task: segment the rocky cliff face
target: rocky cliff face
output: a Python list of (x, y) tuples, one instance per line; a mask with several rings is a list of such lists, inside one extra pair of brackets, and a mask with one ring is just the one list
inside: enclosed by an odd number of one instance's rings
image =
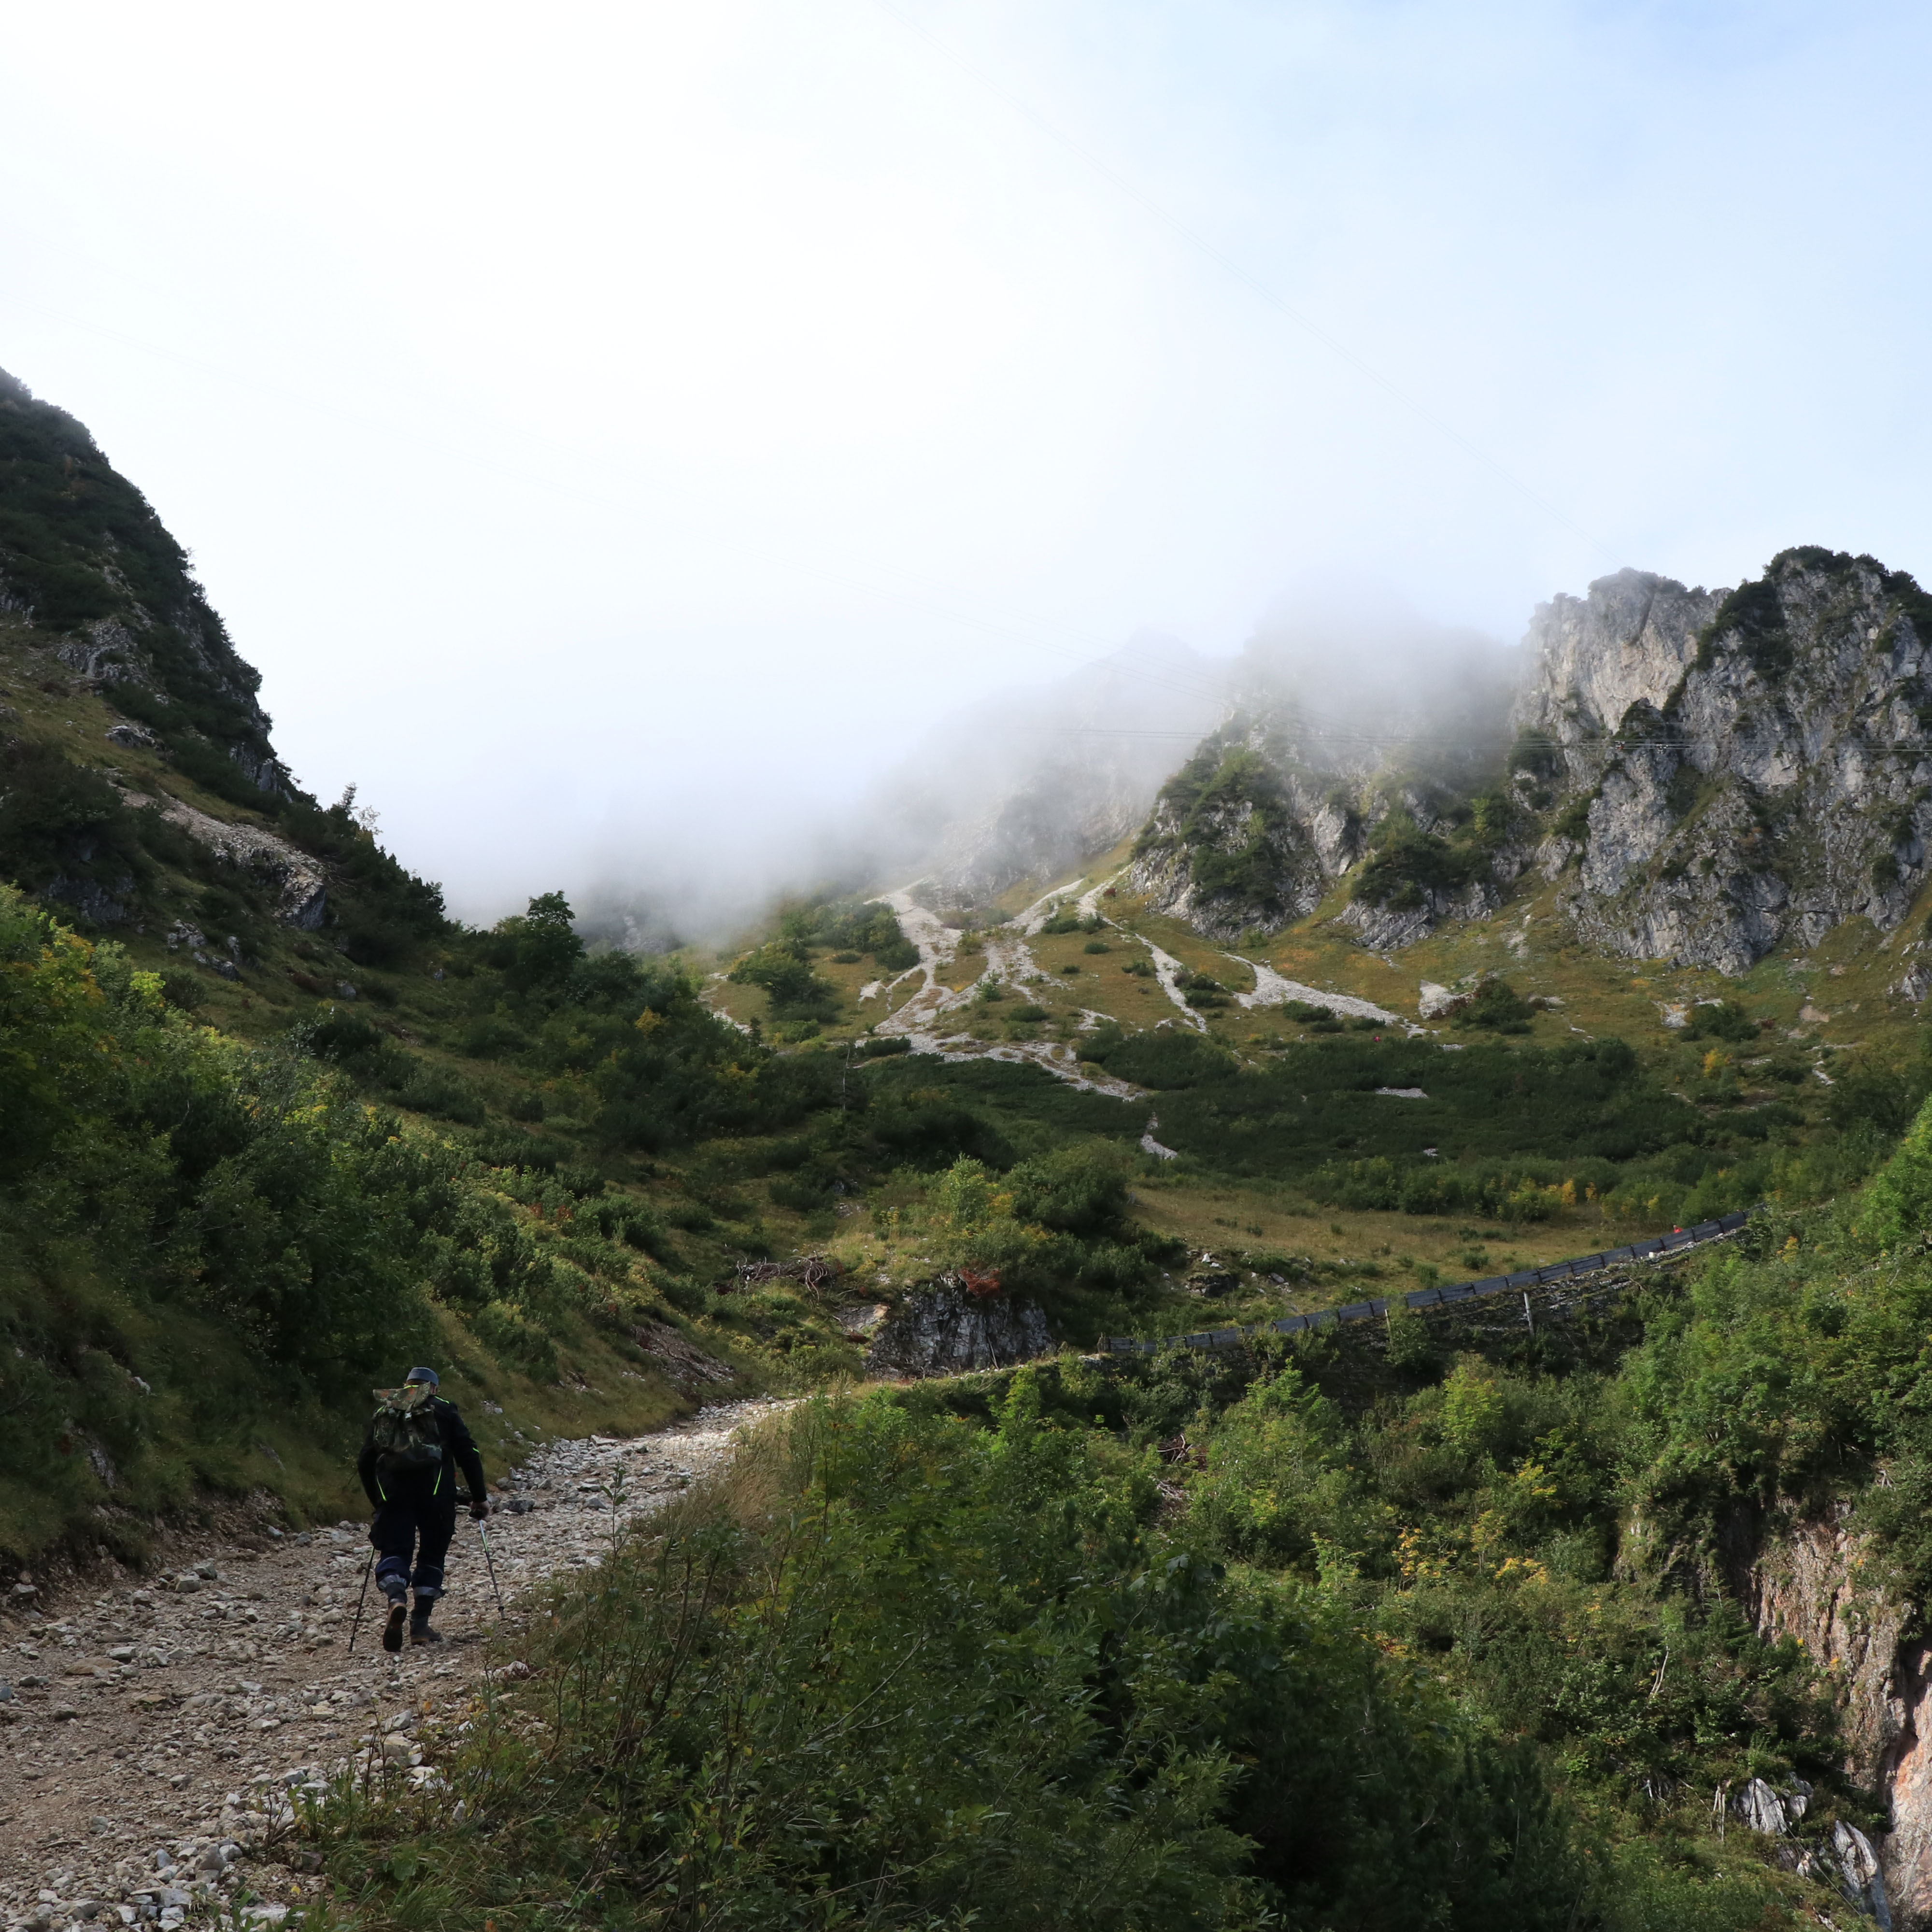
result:
[(1538, 611), (1530, 634), (1536, 666), (1514, 712), (1524, 754), (1513, 781), (1522, 794), (1550, 775), (1567, 804), (1543, 856), (1546, 867), (1577, 866), (1568, 902), (1581, 937), (1616, 952), (1744, 970), (1786, 935), (1808, 947), (1844, 920), (1862, 915), (1887, 931), (1902, 920), (1924, 876), (1925, 832), (1932, 825), (1932, 692), (1927, 686), (1932, 604), (1910, 578), (1864, 557), (1802, 549), (1781, 554), (1760, 579), (1720, 595), (1629, 571), (1592, 586), (1587, 599), (1559, 598)]
[(1498, 903), (1497, 880), (1520, 870), (1528, 851), (1504, 854), (1488, 836), (1498, 822), (1472, 802), (1502, 761), (1514, 664), (1506, 654), (1452, 637), (1425, 655), (1407, 640), (1381, 677), (1366, 676), (1364, 662), (1303, 649), (1286, 664), (1262, 653), (1248, 664), (1231, 721), (1209, 737), (1163, 788), (1138, 842), (1127, 883), (1154, 907), (1223, 940), (1306, 916), (1349, 874), (1360, 885), (1340, 916), (1375, 948), (1409, 943), (1441, 918), (1482, 916)]
[(1043, 1312), (1037, 1304), (1005, 1298), (980, 1298), (949, 1281), (909, 1296), (874, 1330), (865, 1365), (869, 1374), (918, 1378), (1012, 1365), (1050, 1352), (1054, 1342)]
[(1445, 918), (1480, 918), (1496, 910), (1528, 865), (1566, 884), (1562, 901), (1581, 939), (1614, 952), (1742, 972), (1783, 939), (1808, 947), (1855, 916), (1888, 932), (1902, 920), (1924, 877), (1932, 789), (1932, 597), (1870, 558), (1806, 548), (1782, 553), (1760, 578), (1730, 591), (1699, 589), (1630, 570), (1539, 608), (1528, 629), (1514, 696), (1460, 680), (1450, 693), (1404, 707), (1428, 725), (1406, 731), (1354, 709), (1353, 735), (1312, 734), (1285, 708), (1250, 713), (1210, 739), (1163, 793), (1142, 836), (1132, 882), (1157, 907), (1220, 938), (1306, 916), (1346, 874), (1352, 890), (1336, 917), (1378, 950), (1412, 943)]
[(1917, 1624), (1916, 1612), (1874, 1581), (1870, 1551), (1844, 1510), (1820, 1519), (1780, 1518), (1765, 1526), (1732, 1583), (1762, 1635), (1799, 1640), (1838, 1700), (1848, 1774), (1888, 1805), (1890, 1827), (1876, 1845), (1889, 1922), (1903, 1929), (1932, 1927), (1932, 1643), (1906, 1634)]

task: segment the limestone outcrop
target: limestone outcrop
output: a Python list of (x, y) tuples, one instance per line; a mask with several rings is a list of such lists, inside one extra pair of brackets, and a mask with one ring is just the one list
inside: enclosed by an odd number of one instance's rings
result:
[(1511, 783), (1528, 806), (1544, 800), (1572, 847), (1562, 858), (1576, 868), (1565, 899), (1580, 938), (1616, 952), (1744, 971), (1786, 936), (1809, 948), (1844, 920), (1861, 915), (1887, 932), (1902, 920), (1924, 876), (1926, 834), (1932, 827), (1931, 598), (1870, 558), (1795, 550), (1774, 560), (1763, 578), (1720, 596), (1632, 571), (1598, 581), (1585, 599), (1558, 598), (1538, 610), (1528, 640), (1533, 661), (1513, 716), (1519, 733)]
[(1001, 1295), (973, 1295), (964, 1286), (946, 1280), (908, 1296), (874, 1328), (865, 1366), (869, 1374), (916, 1377), (1009, 1366), (1036, 1358), (1051, 1351), (1054, 1341), (1044, 1313), (1037, 1304)]
[(1907, 1930), (1932, 1927), (1932, 1644), (1919, 1632), (1919, 1612), (1882, 1583), (1873, 1551), (1844, 1507), (1815, 1518), (1786, 1511), (1759, 1524), (1744, 1539), (1732, 1584), (1761, 1635), (1798, 1640), (1834, 1693), (1850, 1777), (1886, 1804), (1890, 1828), (1874, 1846), (1834, 1840), (1832, 1849), (1848, 1882), (1856, 1876), (1864, 1859), (1875, 1852), (1876, 1870), (1864, 1877), (1862, 1902), (1879, 1922)]
[[(1351, 724), (1316, 714), (1306, 673), (1292, 693), (1256, 686), (1164, 789), (1140, 836), (1129, 882), (1153, 906), (1221, 940), (1307, 916), (1324, 903), (1361, 944), (1384, 952), (1414, 943), (1445, 921), (1486, 920), (1505, 904), (1519, 879), (1562, 882), (1562, 904), (1580, 940), (1610, 952), (1742, 973), (1784, 940), (1808, 949), (1852, 917), (1894, 930), (1924, 881), (1932, 822), (1932, 596), (1871, 558), (1806, 548), (1781, 553), (1760, 577), (1728, 591), (1627, 569), (1538, 607), (1507, 681), (1477, 660), (1451, 680), (1418, 669), (1408, 690), (1353, 697)], [(1340, 703), (1360, 672), (1338, 662), (1333, 670)]]
[(298, 928), (313, 931), (322, 926), (327, 910), (327, 881), (318, 862), (286, 841), (258, 826), (217, 819), (178, 800), (126, 791), (124, 801), (134, 809), (154, 809), (224, 861), (251, 874), (275, 892), (277, 917)]

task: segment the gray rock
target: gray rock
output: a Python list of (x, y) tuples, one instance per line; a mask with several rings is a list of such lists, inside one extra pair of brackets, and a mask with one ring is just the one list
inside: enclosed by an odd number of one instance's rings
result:
[[(327, 910), (326, 884), (318, 864), (306, 854), (261, 827), (228, 823), (165, 795), (156, 800), (130, 793), (129, 805), (153, 808), (224, 861), (252, 874), (277, 892), (277, 917), (304, 931), (320, 928)], [(194, 932), (192, 945), (205, 947), (207, 940), (195, 929), (178, 926), (177, 932)]]
[(920, 1376), (1012, 1365), (1050, 1352), (1054, 1342), (1043, 1312), (1036, 1303), (1016, 1301), (1004, 1295), (980, 1297), (970, 1294), (962, 1286), (943, 1283), (908, 1296), (875, 1332), (865, 1364), (869, 1373)]
[[(1870, 560), (1812, 550), (1783, 553), (1760, 580), (1726, 592), (1627, 569), (1539, 607), (1530, 625), (1514, 704), (1496, 663), (1452, 652), (1402, 690), (1373, 689), (1370, 673), (1331, 644), (1295, 680), (1258, 680), (1159, 796), (1124, 882), (1161, 911), (1219, 940), (1306, 916), (1370, 856), (1391, 813), (1406, 813), (1424, 837), (1448, 838), (1443, 885), (1426, 883), (1425, 866), (1343, 908), (1338, 922), (1378, 952), (1412, 944), (1447, 921), (1482, 921), (1526, 869), (1569, 883), (1562, 901), (1576, 938), (1616, 954), (1742, 973), (1780, 942), (1808, 947), (1855, 917), (1888, 933), (1900, 926), (1932, 867), (1932, 635), (1916, 586)], [(1461, 835), (1471, 801), (1491, 788), (1477, 747), (1502, 752), (1513, 734), (1508, 805), (1480, 843)], [(1894, 990), (1916, 1004), (1932, 994), (1932, 969), (1910, 968)], [(1511, 934), (1510, 950), (1527, 958), (1528, 936)], [(1459, 752), (1418, 752), (1453, 740)]]
[(1730, 1799), (1730, 1809), (1748, 1828), (1766, 1835), (1781, 1836), (1786, 1833), (1789, 1822), (1785, 1805), (1777, 1792), (1762, 1778), (1753, 1778)]
[(1883, 932), (1898, 925), (1925, 875), (1926, 839), (1932, 832), (1932, 746), (1924, 680), (1932, 663), (1907, 612), (1904, 586), (1870, 560), (1786, 552), (1762, 579), (1726, 598), (1631, 571), (1593, 583), (1586, 598), (1558, 598), (1539, 610), (1527, 642), (1535, 662), (1513, 716), (1518, 728), (1558, 748), (1558, 792), (1571, 800), (1586, 826), (1568, 908), (1580, 938), (1615, 952), (1742, 972), (1785, 938), (1810, 946), (1844, 920), (1864, 916)]
[(1870, 1914), (1880, 1928), (1888, 1932), (1893, 1923), (1886, 1884), (1878, 1858), (1868, 1840), (1857, 1828), (1840, 1820), (1832, 1827), (1832, 1849), (1840, 1876), (1840, 1887), (1847, 1899)]
[[(123, 924), (131, 916), (136, 883), (131, 874), (122, 871), (104, 883), (83, 871), (63, 867), (39, 890), (42, 898), (68, 907), (98, 926)], [(68, 842), (71, 857), (83, 866), (93, 859), (96, 848), (93, 840), (83, 837)]]

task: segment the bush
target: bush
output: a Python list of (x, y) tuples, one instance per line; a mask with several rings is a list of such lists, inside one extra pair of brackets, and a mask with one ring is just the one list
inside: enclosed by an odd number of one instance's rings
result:
[(832, 948), (836, 962), (849, 964), (869, 953), (880, 970), (891, 974), (905, 970), (918, 963), (918, 948), (905, 938), (896, 912), (886, 903), (843, 898), (790, 907), (782, 912), (779, 940), (802, 958), (809, 946), (820, 946)]
[[(337, 1906), (363, 1928), (524, 1918), (533, 1902), (570, 1895), (586, 1924), (669, 1929), (703, 1922), (766, 1928), (956, 1923), (964, 1900), (983, 1932), (1037, 1932), (1042, 1899), (1078, 1901), (1077, 1923), (1104, 1932), (1430, 1923), (1448, 1932), (1519, 1932), (1568, 1921), (1586, 1882), (1564, 1824), (1526, 1757), (1469, 1736), (1448, 1702), (1418, 1694), (1320, 1590), (1231, 1581), (1184, 1544), (1142, 1529), (1154, 1495), (1147, 1466), (1094, 1431), (1042, 1426), (1039, 1383), (1022, 1371), (987, 1430), (888, 1402), (814, 1406), (742, 1457), (729, 1480), (676, 1508), (531, 1632), (543, 1726), (484, 1720), (442, 1762), (463, 1816), (389, 1797), (330, 1806), (316, 1822)], [(594, 1892), (574, 1882), (596, 1860)]]
[(816, 1020), (822, 1022), (836, 1018), (839, 1008), (836, 989), (813, 972), (808, 958), (794, 942), (781, 940), (768, 943), (737, 962), (727, 976), (734, 982), (763, 987), (770, 995), (771, 1016), (777, 1021)]
[(1725, 1000), (1708, 1003), (1700, 1002), (1692, 1007), (1682, 1036), (1687, 1040), (1713, 1039), (1734, 1043), (1755, 1042), (1760, 1037), (1760, 1028), (1746, 1009), (1736, 1001)]
[(1874, 1246), (1884, 1250), (1923, 1237), (1932, 1227), (1932, 1100), (1922, 1106), (1897, 1151), (1869, 1184), (1859, 1211), (1857, 1225), (1860, 1234)]
[(1162, 1029), (1131, 1036), (1103, 1028), (1094, 1035), (1084, 1048), (1085, 1056), (1123, 1078), (1144, 1086), (1162, 1089), (1185, 1088), (1226, 1078), (1238, 1065), (1231, 1054), (1194, 1034)]
[(1454, 843), (1435, 833), (1422, 832), (1410, 814), (1400, 811), (1391, 812), (1377, 832), (1373, 849), (1358, 870), (1351, 893), (1354, 900), (1396, 910), (1420, 908), (1428, 896), (1454, 896), (1487, 872), (1490, 856), (1483, 843), (1461, 839)]
[(1532, 1009), (1502, 977), (1492, 976), (1483, 979), (1470, 1001), (1457, 1012), (1452, 1024), (1459, 1029), (1481, 1029), (1512, 1034), (1528, 1032)]

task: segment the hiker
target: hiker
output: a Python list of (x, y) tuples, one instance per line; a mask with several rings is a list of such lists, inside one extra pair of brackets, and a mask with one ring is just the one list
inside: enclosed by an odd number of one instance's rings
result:
[[(480, 1522), (489, 1514), (484, 1473), (477, 1445), (454, 1405), (436, 1394), (440, 1380), (434, 1369), (421, 1366), (410, 1369), (401, 1389), (377, 1391), (381, 1405), (370, 1419), (357, 1469), (374, 1510), (369, 1538), (379, 1555), (374, 1576), (391, 1606), (382, 1641), (385, 1650), (394, 1653), (403, 1648), (406, 1612), (410, 1643), (428, 1646), (442, 1640), (430, 1622), (435, 1601), (443, 1592), (443, 1561), (454, 1532), (458, 1498), (452, 1459), (468, 1481), (471, 1517)], [(406, 1601), (412, 1583), (416, 1594), (412, 1613)]]

